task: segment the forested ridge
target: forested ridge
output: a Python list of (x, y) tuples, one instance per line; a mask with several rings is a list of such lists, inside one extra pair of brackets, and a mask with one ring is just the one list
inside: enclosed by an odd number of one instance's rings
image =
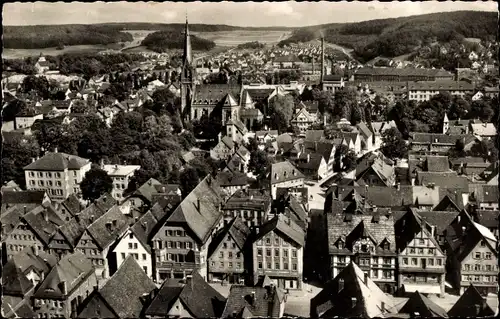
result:
[[(177, 31), (157, 31), (146, 36), (146, 38), (142, 41), (141, 45), (145, 46), (149, 49), (159, 52), (162, 52), (168, 49), (182, 49), (184, 45), (184, 34)], [(215, 43), (210, 40), (204, 39), (194, 35), (190, 35), (192, 50), (198, 50), (207, 51), (212, 49), (215, 47)]]

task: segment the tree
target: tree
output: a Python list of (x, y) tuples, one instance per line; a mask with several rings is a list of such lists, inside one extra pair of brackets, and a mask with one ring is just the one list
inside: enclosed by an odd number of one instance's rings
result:
[(111, 83), (111, 84), (104, 92), (105, 95), (107, 95), (111, 96), (115, 98), (119, 101), (123, 101), (127, 99), (129, 94), (129, 92), (127, 88), (124, 84), (120, 83)]
[(27, 105), (24, 101), (17, 99), (11, 101), (5, 105), (5, 106), (2, 111), (2, 121), (5, 122), (10, 121), (14, 121), (16, 116), (20, 115), (22, 113), (27, 109)]
[(466, 156), (466, 152), (464, 151), (465, 145), (462, 139), (457, 139), (454, 147), (449, 150), (447, 154), (447, 155), (450, 159), (455, 158), (465, 157)]
[(81, 190), (83, 198), (86, 200), (94, 201), (106, 193), (110, 193), (113, 188), (113, 181), (106, 171), (99, 168), (91, 168), (85, 175), (80, 185)]
[(249, 170), (253, 172), (255, 176), (260, 176), (264, 174), (267, 170), (271, 163), (271, 162), (266, 152), (258, 149), (252, 152), (251, 151), (251, 155), (249, 165)]
[(35, 138), (31, 136), (16, 136), (12, 138), (4, 140), (2, 146), (2, 157), (1, 166), (2, 164), (1, 184), (3, 185), (11, 180), (13, 180), (19, 185), (24, 188), (25, 184), (25, 176), (23, 167), (31, 163), (31, 160), (39, 156), (40, 152), (40, 148)]
[(187, 167), (187, 168), (183, 170), (180, 174), (180, 186), (183, 197), (186, 197), (198, 184), (200, 179), (198, 173), (196, 169), (192, 167)]
[(43, 99), (49, 98), (50, 94), (50, 86), (49, 82), (46, 77), (42, 76), (40, 77), (29, 75), (23, 79), (21, 86), (21, 90), (25, 93), (34, 92), (35, 94)]
[(408, 148), (404, 139), (401, 133), (395, 128), (390, 128), (382, 133), (382, 146), (381, 150), (384, 155), (389, 158), (393, 160), (397, 159), (406, 158), (408, 152)]
[(269, 108), (271, 119), (272, 119), (271, 126), (281, 132), (286, 131), (287, 127), (288, 128), (293, 117), (295, 105), (293, 96), (289, 95), (277, 95), (269, 101)]
[(333, 93), (329, 91), (323, 91), (318, 89), (314, 89), (312, 92), (313, 97), (315, 101), (318, 101), (318, 109), (321, 114), (323, 114), (327, 113), (331, 115), (335, 115), (335, 97)]
[(345, 145), (343, 144), (337, 148), (334, 157), (335, 155), (336, 169), (338, 171), (349, 171), (356, 167), (356, 156), (354, 152)]
[(357, 98), (355, 90), (348, 88), (343, 88), (335, 92), (334, 101), (334, 107), (332, 115), (336, 116), (337, 115), (342, 118), (349, 119), (351, 114), (353, 110), (357, 105)]

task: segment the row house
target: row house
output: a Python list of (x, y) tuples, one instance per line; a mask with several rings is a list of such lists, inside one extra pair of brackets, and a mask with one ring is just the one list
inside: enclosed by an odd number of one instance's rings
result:
[(303, 173), (291, 163), (288, 161), (283, 161), (285, 162), (273, 163), (270, 171), (271, 175), (270, 177), (271, 195), (274, 200), (276, 195), (277, 188), (296, 187), (303, 187), (305, 177)]
[(91, 163), (88, 159), (84, 159), (77, 156), (57, 152), (57, 148), (54, 152), (48, 152), (41, 158), (24, 167), (26, 184), (28, 190), (46, 190), (53, 201), (62, 201), (72, 194), (80, 194), (80, 185), (85, 175), (91, 169)]
[(471, 210), (486, 210), (497, 211), (499, 207), (498, 202), (499, 194), (499, 190), (497, 185), (476, 184), (469, 184), (469, 195), (468, 202)]
[(221, 207), (224, 218), (226, 224), (238, 216), (249, 228), (260, 227), (268, 218), (268, 214), (270, 213), (272, 200), (270, 196), (262, 190), (246, 189), (236, 191)]
[(375, 213), (372, 215), (363, 215), (347, 213), (343, 213), (343, 203), (335, 200), (326, 216), (327, 221), (328, 241), (327, 239), (330, 259), (330, 272), (331, 278), (335, 278), (349, 262), (354, 261), (365, 272), (370, 276), (370, 278), (386, 292), (391, 293), (395, 291), (396, 283), (396, 262), (397, 258), (396, 243), (394, 231), (394, 220), (392, 215), (386, 215)]
[(357, 69), (354, 75), (354, 80), (357, 81), (371, 82), (376, 81), (396, 81), (400, 82), (415, 81), (440, 81), (454, 80), (454, 75), (450, 72), (438, 69), (408, 68), (386, 68), (376, 67), (370, 68), (366, 67)]
[(498, 257), (496, 248), (497, 242), (496, 238), (489, 229), (473, 221), (469, 214), (464, 209), (456, 218), (446, 230), (447, 264), (447, 280), (461, 296), (470, 284), (474, 285), (482, 295), (497, 292)]
[(248, 250), (248, 239), (251, 233), (249, 228), (240, 217), (235, 217), (220, 230), (215, 236), (209, 247), (208, 281), (226, 281), (232, 284), (244, 283), (245, 279), (249, 274), (244, 269), (250, 269), (251, 261), (246, 255)]
[(104, 214), (90, 224), (83, 233), (76, 245), (76, 250), (82, 252), (93, 264), (95, 268), (96, 274), (99, 279), (105, 279), (110, 277), (110, 264), (117, 262), (111, 257), (112, 247), (115, 243), (127, 230), (130, 222), (129, 218), (123, 213), (119, 206), (115, 205)]
[(167, 278), (182, 278), (196, 271), (206, 280), (207, 276), (208, 248), (217, 231), (223, 227), (223, 216), (221, 210), (223, 192), (217, 182), (212, 176), (208, 175), (193, 189), (175, 209), (161, 226), (156, 234), (152, 237), (155, 275), (156, 280), (163, 280)]
[(410, 135), (410, 151), (413, 153), (423, 153), (446, 154), (451, 149), (455, 147), (457, 140), (461, 140), (464, 144), (466, 149), (470, 148), (471, 145), (475, 142), (476, 138), (472, 135), (464, 134), (457, 135), (445, 134), (429, 133), (425, 133), (411, 132)]
[(268, 276), (273, 283), (279, 288), (284, 289), (302, 289), (303, 269), (303, 250), (305, 242), (305, 232), (296, 224), (290, 219), (280, 214), (267, 222), (259, 228), (258, 232), (252, 244), (252, 263), (253, 267), (252, 280), (255, 285), (263, 276)]
[(419, 293), (444, 295), (445, 291), (445, 273), (446, 257), (435, 237), (436, 227), (427, 223), (416, 213), (410, 210), (401, 218), (395, 222), (396, 243), (398, 254), (398, 288), (405, 293), (419, 292)]
[(68, 255), (61, 259), (52, 269), (42, 282), (36, 291), (33, 296), (33, 308), (38, 317), (43, 318), (77, 318), (78, 309), (82, 304), (84, 299), (98, 286), (98, 281), (91, 261), (86, 258), (81, 252)]

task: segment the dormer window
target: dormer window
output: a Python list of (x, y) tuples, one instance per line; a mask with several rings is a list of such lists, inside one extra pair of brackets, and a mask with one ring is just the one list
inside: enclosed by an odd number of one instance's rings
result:
[(343, 239), (339, 239), (337, 242), (337, 248), (339, 249), (343, 249), (344, 247), (344, 242), (341, 240)]

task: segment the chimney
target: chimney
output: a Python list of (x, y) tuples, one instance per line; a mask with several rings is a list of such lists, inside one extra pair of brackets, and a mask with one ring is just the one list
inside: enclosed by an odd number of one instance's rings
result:
[(67, 294), (67, 282), (65, 281), (61, 281), (60, 285), (61, 291), (62, 294), (65, 295)]
[(162, 193), (166, 193), (166, 189), (163, 185), (161, 189)]
[(35, 158), (31, 158), (31, 162), (33, 163), (37, 160)]
[(113, 220), (112, 222), (112, 226), (115, 228), (117, 225), (117, 220)]
[(33, 248), (33, 252), (35, 256), (39, 256), (39, 252), (38, 245), (34, 245)]
[(201, 202), (199, 198), (197, 198), (197, 209), (200, 210), (201, 210)]
[(368, 285), (368, 273), (364, 273), (364, 284), (367, 285)]
[(27, 212), (27, 207), (25, 204), (23, 208), (24, 208), (24, 214), (28, 213)]
[(307, 154), (307, 163), (311, 162), (310, 161), (310, 154)]
[(58, 149), (56, 146), (54, 149), (54, 153), (58, 153)]
[(251, 293), (251, 301), (252, 305), (254, 305), (256, 300), (256, 293), (257, 292), (253, 291)]
[(43, 219), (44, 217), (45, 222), (48, 222), (49, 221), (49, 217), (47, 211), (44, 210), (42, 213)]
[(385, 302), (382, 301), (381, 304), (381, 309), (384, 313), (386, 311), (385, 306)]
[(434, 237), (435, 237), (435, 228), (437, 228), (433, 225), (431, 225), (431, 236)]
[(152, 181), (150, 179), (148, 182), (149, 187), (150, 186), (152, 185)]
[(110, 231), (111, 231), (111, 226), (112, 224), (108, 222), (105, 224), (107, 230)]
[(400, 190), (400, 186), (401, 186), (399, 181), (396, 185), (397, 187), (398, 192)]

